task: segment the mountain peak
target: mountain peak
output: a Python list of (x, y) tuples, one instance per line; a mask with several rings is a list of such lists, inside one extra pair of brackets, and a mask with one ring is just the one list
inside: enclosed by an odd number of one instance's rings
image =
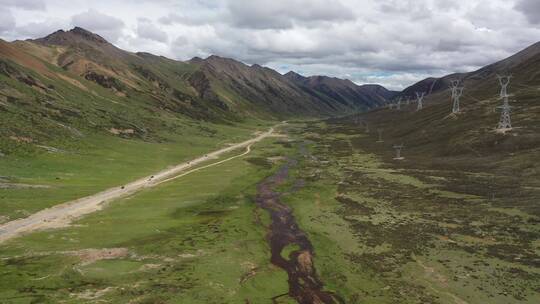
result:
[(74, 27), (74, 28), (69, 31), (69, 32), (80, 36), (87, 39), (102, 43), (108, 43), (105, 39), (97, 34), (91, 32), (83, 28), (79, 27)]
[(214, 69), (223, 71), (224, 70), (239, 70), (247, 68), (248, 66), (241, 62), (231, 58), (223, 57), (216, 55), (211, 55), (206, 58), (207, 59), (202, 60), (201, 64), (202, 63), (206, 66), (208, 66), (214, 68)]
[(204, 62), (204, 61), (205, 60), (200, 57), (196, 56), (187, 61), (189, 63), (196, 64), (200, 64)]
[(59, 30), (43, 38), (36, 39), (37, 43), (38, 42), (49, 44), (54, 44), (63, 45), (72, 43), (77, 42), (82, 42), (82, 41), (95, 43), (100, 44), (109, 44), (107, 40), (97, 34), (91, 32), (81, 27), (75, 27), (69, 31)]
[(285, 77), (291, 81), (298, 84), (298, 83), (303, 82), (307, 79), (307, 78), (293, 71), (290, 71), (285, 74), (284, 73), (284, 78)]
[(225, 57), (222, 57), (218, 55), (210, 55), (205, 59), (203, 60), (207, 62), (226, 63), (233, 63), (235, 64), (242, 63), (234, 59)]

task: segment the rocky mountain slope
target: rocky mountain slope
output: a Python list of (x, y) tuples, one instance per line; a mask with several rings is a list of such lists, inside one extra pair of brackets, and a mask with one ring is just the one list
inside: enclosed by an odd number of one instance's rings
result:
[(43, 140), (69, 137), (85, 129), (94, 132), (106, 132), (112, 130), (124, 137), (137, 137), (149, 140), (162, 140), (179, 128), (187, 121), (203, 121), (226, 124), (257, 119), (284, 119), (294, 117), (319, 117), (341, 115), (374, 107), (386, 102), (387, 92), (383, 87), (359, 87), (348, 81), (333, 79), (331, 85), (310, 86), (299, 83), (271, 69), (257, 65), (249, 66), (232, 59), (211, 56), (205, 59), (197, 58), (184, 62), (146, 53), (134, 53), (121, 50), (98, 35), (77, 27), (68, 31), (60, 30), (40, 39), (9, 42), (0, 40), (0, 139), (6, 147), (12, 142), (5, 138), (39, 138)]
[(399, 92), (390, 91), (379, 85), (365, 85), (359, 86), (349, 80), (325, 76), (317, 76), (305, 77), (296, 73), (291, 71), (284, 76), (301, 87), (308, 92), (315, 92), (318, 98), (326, 99), (330, 101), (335, 100), (341, 104), (350, 107), (364, 109), (373, 108), (385, 103)]
[(322, 114), (330, 115), (358, 110), (358, 107), (344, 105), (335, 100), (327, 100), (319, 98), (302, 89), (282, 75), (272, 69), (256, 65), (249, 66), (235, 60), (216, 56), (211, 56), (205, 59), (196, 58), (188, 62), (198, 69), (188, 78), (189, 83), (202, 96), (210, 95), (222, 101), (226, 107), (241, 112), (256, 116), (266, 112), (278, 116), (288, 113), (294, 113), (302, 115), (316, 116)]

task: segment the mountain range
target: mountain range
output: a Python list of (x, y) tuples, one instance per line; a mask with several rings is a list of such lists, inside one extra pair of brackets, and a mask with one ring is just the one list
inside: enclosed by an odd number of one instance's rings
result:
[(32, 40), (7, 42), (0, 39), (0, 141), (10, 137), (29, 138), (36, 136), (43, 138), (73, 136), (74, 130), (89, 129), (101, 132), (108, 130), (130, 130), (125, 132), (119, 131), (121, 136), (160, 140), (167, 137), (166, 133), (181, 127), (186, 120), (198, 120), (227, 124), (249, 120), (268, 120), (341, 116), (378, 108), (398, 98), (414, 98), (416, 92), (427, 92), (426, 103), (444, 103), (449, 101), (448, 85), (453, 80), (460, 80), (465, 87), (463, 100), (466, 111), (471, 95), (477, 100), (487, 100), (497, 95), (498, 85), (496, 74), (514, 73), (511, 87), (529, 88), (528, 93), (536, 97), (539, 84), (540, 44), (536, 44), (509, 58), (476, 71), (423, 80), (399, 92), (390, 91), (379, 85), (357, 85), (349, 80), (323, 76), (305, 77), (294, 72), (283, 75), (272, 69), (255, 64), (247, 65), (234, 59), (212, 56), (204, 59), (196, 57), (188, 61), (179, 61), (142, 52), (136, 53), (121, 50), (98, 35), (76, 26), (70, 31), (59, 30), (45, 37)]
[[(321, 116), (346, 113), (352, 111), (363, 110), (382, 104), (391, 93), (380, 86), (358, 86), (348, 80), (332, 79), (325, 77), (310, 78), (309, 83), (297, 82), (271, 69), (257, 65), (248, 66), (236, 60), (214, 56), (205, 59), (195, 58), (186, 62), (177, 61), (146, 53), (132, 53), (117, 48), (98, 35), (77, 27), (69, 31), (60, 30), (43, 38), (10, 43), (2, 41), (0, 52), (4, 76), (14, 79), (23, 79), (22, 74), (36, 73), (49, 79), (62, 81), (87, 91), (96, 83), (118, 97), (127, 98), (135, 95), (147, 99), (147, 103), (193, 118), (218, 119), (232, 119), (249, 116), (266, 118), (271, 117), (279, 118), (296, 115)], [(46, 96), (53, 94), (54, 89), (41, 88)], [(37, 83), (29, 86), (35, 89), (41, 87)], [(15, 97), (6, 92), (1, 92), (5, 96)], [(43, 85), (49, 81), (39, 79)]]

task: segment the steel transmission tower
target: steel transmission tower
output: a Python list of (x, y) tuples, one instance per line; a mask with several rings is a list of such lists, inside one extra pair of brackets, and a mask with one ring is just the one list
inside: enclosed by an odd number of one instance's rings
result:
[(512, 129), (510, 111), (511, 113), (511, 107), (509, 103), (509, 97), (507, 89), (509, 85), (511, 76), (505, 76), (497, 75), (499, 82), (501, 86), (500, 97), (503, 101), (503, 105), (498, 107), (501, 109), (501, 116), (498, 124), (497, 129), (502, 130), (508, 130)]
[(453, 80), (451, 84), (452, 99), (453, 103), (452, 112), (453, 114), (459, 113), (460, 109), (460, 99), (463, 93), (464, 87), (459, 85), (459, 80)]
[(501, 112), (501, 116), (498, 125), (497, 129), (504, 130), (508, 130), (512, 129), (510, 113), (511, 111), (511, 107), (508, 102), (507, 97), (506, 97), (504, 103), (503, 101), (503, 106), (497, 107), (502, 109)]
[(501, 88), (500, 94), (500, 98), (503, 99), (508, 96), (507, 89), (509, 85), (510, 81), (510, 80), (512, 77), (511, 75), (507, 76), (505, 76), (497, 75)]
[(425, 94), (425, 92), (419, 93), (420, 92), (416, 92), (417, 100), (417, 111), (421, 110), (423, 107), (423, 101)]

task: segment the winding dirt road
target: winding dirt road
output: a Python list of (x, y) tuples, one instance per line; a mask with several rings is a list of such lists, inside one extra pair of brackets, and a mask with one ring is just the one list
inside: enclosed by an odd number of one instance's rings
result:
[[(251, 145), (264, 139), (272, 135), (274, 131), (274, 127), (254, 138), (207, 154), (203, 156), (167, 169), (150, 176), (144, 177), (121, 187), (114, 187), (90, 196), (60, 204), (40, 211), (28, 217), (8, 222), (0, 226), (0, 243), (19, 236), (33, 231), (67, 226), (74, 220), (82, 216), (102, 209), (106, 203), (129, 195), (146, 188), (153, 187), (202, 169), (222, 163), (247, 154), (251, 151)], [(201, 167), (188, 170), (190, 168), (226, 153), (245, 147), (247, 148), (244, 153)]]

